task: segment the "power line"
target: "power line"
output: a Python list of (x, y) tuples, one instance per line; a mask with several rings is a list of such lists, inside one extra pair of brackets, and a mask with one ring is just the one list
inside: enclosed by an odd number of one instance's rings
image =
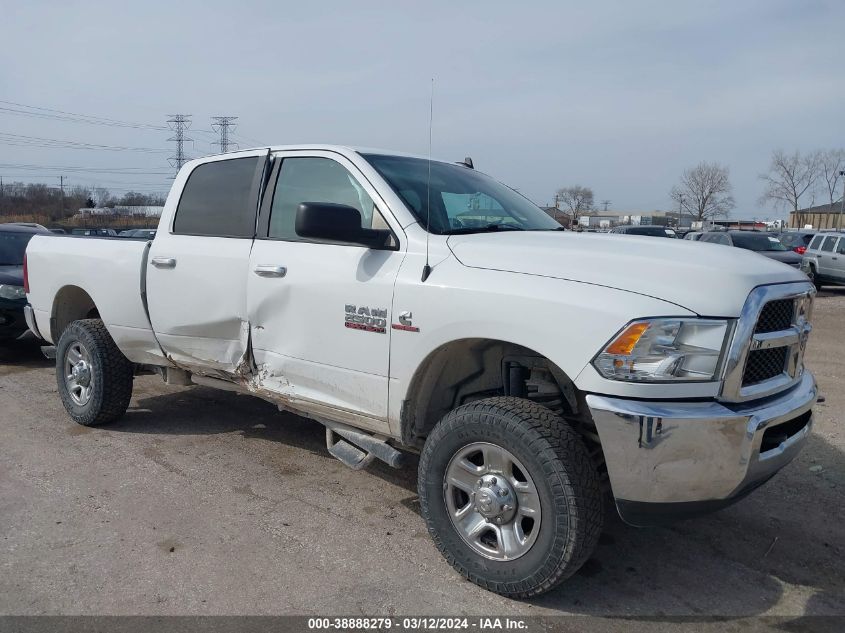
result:
[[(88, 115), (24, 104), (10, 101), (0, 100), (0, 104), (15, 106), (15, 108), (0, 107), (0, 111), (20, 116), (30, 116), (39, 118), (117, 127), (127, 127), (136, 129), (167, 130), (165, 126), (125, 121), (92, 115)], [(19, 109), (26, 108), (26, 110)]]
[(56, 171), (86, 173), (96, 173), (126, 175), (169, 175), (170, 171), (151, 171), (149, 167), (102, 168), (71, 166), (66, 166), (44, 165), (21, 163), (0, 163), (0, 169), (16, 171)]
[(230, 145), (237, 145), (237, 143), (231, 142), (229, 139), (230, 130), (234, 130), (237, 125), (233, 122), (239, 118), (235, 116), (216, 116), (212, 117), (213, 122), (211, 126), (213, 130), (219, 132), (219, 141), (212, 142), (212, 145), (219, 145), (221, 153), (225, 153), (229, 151)]
[(192, 139), (185, 137), (185, 131), (190, 128), (192, 115), (188, 114), (174, 114), (167, 120), (168, 126), (176, 133), (167, 141), (176, 143), (176, 151), (175, 155), (169, 158), (171, 165), (175, 167), (177, 175), (181, 168), (188, 159), (185, 155), (184, 150), (184, 141), (194, 141)]
[(122, 146), (115, 146), (80, 142), (42, 137), (38, 137), (14, 134), (5, 132), (0, 132), (0, 144), (14, 146), (38, 147), (68, 149), (100, 150), (107, 151), (130, 151), (148, 153), (155, 153), (166, 152), (167, 150), (153, 148)]

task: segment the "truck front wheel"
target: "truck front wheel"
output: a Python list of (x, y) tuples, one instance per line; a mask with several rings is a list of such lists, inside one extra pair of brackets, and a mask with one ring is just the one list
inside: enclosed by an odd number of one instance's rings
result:
[(428, 436), (420, 459), (418, 484), (422, 513), (435, 544), (447, 561), (469, 580), (489, 590), (509, 597), (528, 598), (548, 591), (577, 571), (594, 550), (603, 524), (603, 503), (598, 476), (580, 436), (559, 415), (530, 401), (509, 397), (483, 399), (457, 408), (445, 416)]
[(121, 417), (128, 407), (132, 393), (134, 369), (132, 363), (121, 353), (100, 319), (87, 319), (73, 322), (62, 333), (56, 349), (56, 366), (58, 390), (65, 408), (71, 417), (80, 425), (91, 426), (109, 423)]

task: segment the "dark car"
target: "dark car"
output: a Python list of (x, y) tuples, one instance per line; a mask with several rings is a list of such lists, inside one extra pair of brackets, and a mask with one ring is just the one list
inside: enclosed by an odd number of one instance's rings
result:
[(661, 226), (651, 225), (631, 225), (629, 226), (622, 226), (616, 227), (609, 232), (613, 234), (622, 234), (670, 238), (678, 238), (673, 229)]
[(113, 229), (101, 228), (76, 228), (71, 231), (71, 235), (77, 235), (101, 237), (116, 237), (117, 233)]
[(753, 231), (732, 230), (730, 231), (708, 232), (703, 234), (699, 241), (727, 245), (750, 250), (770, 258), (787, 264), (796, 268), (800, 267), (802, 256), (783, 245), (777, 237), (769, 233)]
[(799, 230), (780, 233), (778, 237), (783, 245), (801, 255), (804, 254), (811, 240), (818, 232), (814, 230)]
[(0, 224), (0, 342), (18, 338), (28, 330), (23, 310), (27, 300), (24, 290), (23, 262), (27, 244), (34, 235), (51, 233), (43, 227), (26, 226), (18, 224)]

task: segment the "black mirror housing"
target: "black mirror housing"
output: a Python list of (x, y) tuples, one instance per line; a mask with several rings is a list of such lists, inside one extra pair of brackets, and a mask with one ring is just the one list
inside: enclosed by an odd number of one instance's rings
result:
[(296, 234), (304, 238), (364, 246), (375, 249), (390, 249), (392, 234), (389, 230), (364, 229), (361, 225), (361, 215), (359, 211), (351, 206), (333, 203), (302, 202), (298, 205), (295, 223)]

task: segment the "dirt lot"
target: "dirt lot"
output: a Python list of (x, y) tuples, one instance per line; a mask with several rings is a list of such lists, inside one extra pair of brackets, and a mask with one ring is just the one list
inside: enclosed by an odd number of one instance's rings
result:
[(802, 455), (767, 485), (742, 502), (715, 515), (659, 529), (633, 530), (609, 512), (599, 548), (579, 574), (550, 595), (526, 604), (501, 598), (463, 581), (438, 555), (418, 514), (414, 463), (402, 472), (376, 466), (365, 472), (352, 472), (326, 454), (322, 426), (278, 411), (264, 401), (203, 388), (171, 388), (154, 377), (138, 378), (130, 410), (123, 420), (102, 430), (75, 426), (64, 413), (57, 394), (52, 365), (31, 348), (6, 349), (0, 364), (0, 614), (450, 614), (753, 615), (845, 614), (845, 430), (845, 289), (820, 294), (808, 359), (827, 401), (818, 406), (815, 433)]

